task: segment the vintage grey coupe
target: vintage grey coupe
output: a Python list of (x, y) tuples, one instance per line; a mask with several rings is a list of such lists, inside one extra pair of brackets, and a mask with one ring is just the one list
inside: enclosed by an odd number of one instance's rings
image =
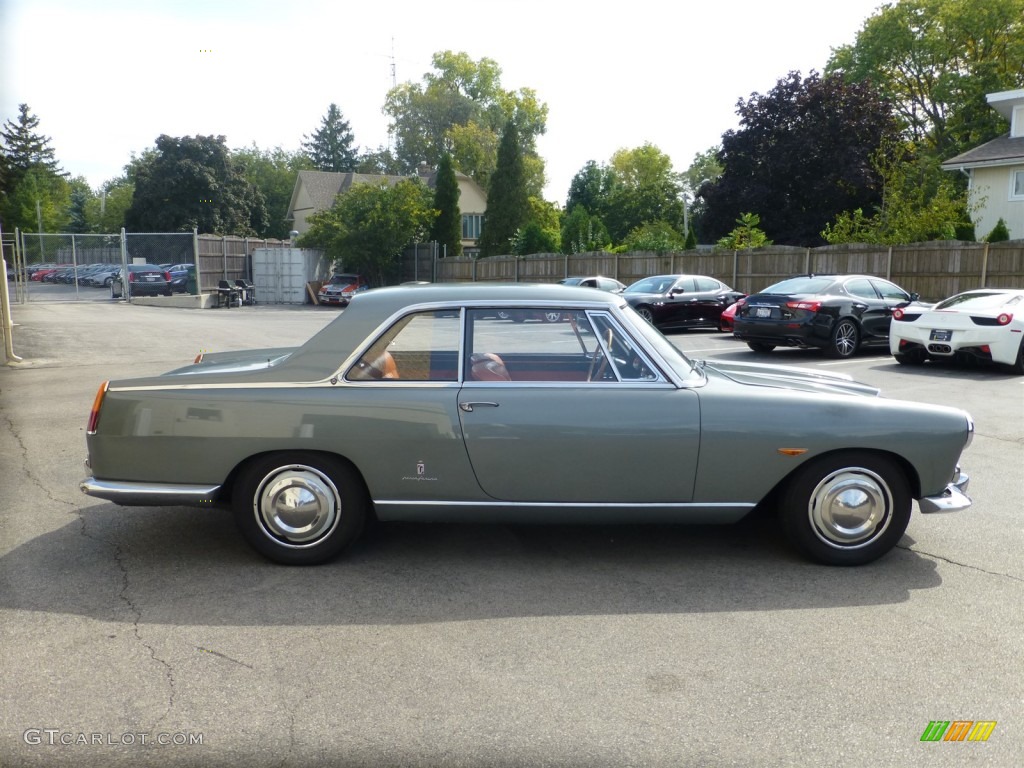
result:
[[(358, 536), (367, 520), (500, 522), (734, 523), (760, 505), (778, 511), (781, 527), (801, 553), (821, 563), (851, 565), (872, 561), (895, 547), (908, 525), (914, 498), (922, 512), (954, 511), (970, 506), (958, 462), (973, 433), (973, 421), (963, 410), (889, 399), (848, 377), (780, 366), (689, 359), (617, 295), (564, 285), (405, 285), (369, 291), (354, 297), (349, 308), (301, 347), (204, 354), (193, 364), (156, 377), (106, 382), (99, 388), (87, 427), (89, 477), (80, 484), (84, 493), (122, 505), (230, 505), (243, 536), (263, 555), (281, 563), (308, 564), (329, 561)], [(560, 313), (561, 322), (517, 323), (501, 318), (509, 312)]]

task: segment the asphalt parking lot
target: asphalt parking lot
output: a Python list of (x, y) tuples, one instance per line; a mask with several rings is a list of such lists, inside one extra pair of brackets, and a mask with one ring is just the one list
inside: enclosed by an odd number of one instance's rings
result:
[[(336, 562), (316, 568), (288, 568), (264, 562), (244, 544), (227, 512), (186, 508), (121, 508), (81, 494), (87, 413), (100, 381), (162, 372), (189, 362), (198, 351), (299, 344), (338, 315), (330, 308), (263, 306), (201, 311), (98, 302), (16, 304), (14, 345), (23, 362), (0, 370), (0, 639), (0, 765), (5, 766), (911, 766), (1019, 766), (1024, 749), (1024, 380), (990, 368), (902, 368), (881, 351), (838, 362), (796, 349), (758, 356), (725, 334), (692, 331), (669, 337), (692, 356), (765, 361), (842, 371), (895, 397), (966, 407), (978, 427), (964, 459), (974, 506), (961, 514), (925, 517), (916, 512), (898, 549), (866, 568), (840, 569), (811, 565), (792, 553), (767, 519), (727, 527), (565, 528), (382, 525)], [(987, 721), (997, 723), (985, 742), (925, 742), (920, 739), (931, 721)]]

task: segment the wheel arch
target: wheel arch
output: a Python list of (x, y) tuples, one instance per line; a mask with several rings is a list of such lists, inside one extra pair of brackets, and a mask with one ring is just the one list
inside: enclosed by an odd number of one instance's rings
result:
[(811, 463), (821, 460), (826, 460), (845, 453), (864, 453), (890, 461), (900, 470), (907, 482), (912, 499), (918, 499), (922, 496), (920, 476), (913, 464), (900, 454), (882, 449), (867, 447), (850, 446), (836, 449), (813, 455), (790, 470), (771, 490), (766, 496), (764, 500), (773, 502), (781, 495), (782, 491), (798, 477), (800, 472)]
[(376, 513), (364, 474), (355, 463), (345, 456), (334, 452), (316, 449), (296, 448), (285, 448), (274, 450), (268, 450), (253, 454), (240, 461), (229, 473), (224, 482), (219, 501), (229, 505), (233, 499), (233, 494), (238, 478), (249, 466), (270, 456), (280, 455), (285, 456), (294, 455), (317, 456), (330, 460), (339, 462), (347, 466), (359, 480), (362, 491), (368, 503), (368, 509), (375, 518)]

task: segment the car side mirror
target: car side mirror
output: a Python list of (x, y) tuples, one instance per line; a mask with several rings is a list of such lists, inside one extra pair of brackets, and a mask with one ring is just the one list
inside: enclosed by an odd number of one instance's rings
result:
[(913, 303), (914, 302), (918, 301), (920, 298), (920, 294), (916, 292), (911, 292), (910, 295), (910, 299)]

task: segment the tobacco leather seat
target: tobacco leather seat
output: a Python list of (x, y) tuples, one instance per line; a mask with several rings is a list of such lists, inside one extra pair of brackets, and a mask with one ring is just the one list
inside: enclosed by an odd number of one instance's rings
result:
[(470, 371), (470, 377), (477, 381), (511, 381), (511, 377), (503, 361), (496, 353), (474, 353), (470, 359), (471, 366)]
[(399, 373), (393, 356), (385, 350), (372, 361), (365, 357), (356, 365), (352, 377), (356, 379), (400, 379)]

